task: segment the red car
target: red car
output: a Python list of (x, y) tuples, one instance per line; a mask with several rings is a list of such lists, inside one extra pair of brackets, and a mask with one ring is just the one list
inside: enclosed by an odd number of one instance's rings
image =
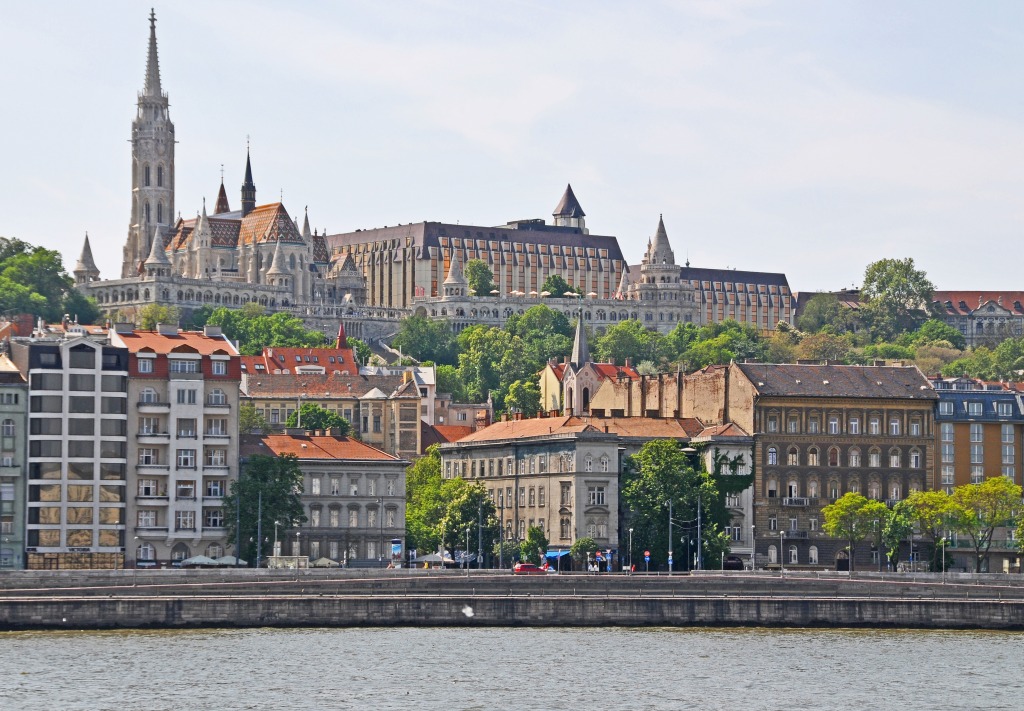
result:
[(543, 568), (531, 563), (516, 563), (513, 568), (513, 575), (545, 575), (547, 571)]

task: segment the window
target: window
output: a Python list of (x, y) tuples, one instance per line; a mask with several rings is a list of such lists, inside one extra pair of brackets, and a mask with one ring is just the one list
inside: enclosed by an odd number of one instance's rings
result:
[(340, 526), (340, 513), (339, 509), (334, 508), (329, 510), (329, 525), (336, 528)]
[(396, 513), (395, 509), (385, 509), (385, 526), (392, 528), (396, 525)]
[(206, 449), (205, 451), (204, 466), (211, 467), (223, 467), (227, 466), (227, 452), (223, 449)]
[(770, 415), (767, 420), (767, 431), (773, 433), (779, 431), (778, 419), (775, 415)]
[(940, 454), (941, 462), (951, 464), (954, 462), (954, 444), (944, 443), (941, 446), (941, 452)]
[(818, 455), (819, 453), (817, 448), (810, 448), (808, 451), (808, 465), (813, 467), (819, 465), (819, 459)]
[(798, 549), (796, 545), (790, 545), (789, 548), (789, 562), (792, 564), (799, 564)]
[(910, 430), (909, 434), (912, 436), (920, 436), (922, 433), (922, 424), (920, 420), (915, 419), (910, 422)]
[(544, 507), (546, 502), (545, 491), (545, 487), (541, 485), (538, 489), (538, 507)]
[(830, 416), (828, 420), (828, 433), (834, 435), (840, 433), (840, 422), (839, 417), (835, 416)]
[(787, 464), (790, 466), (799, 466), (799, 455), (798, 451), (795, 447), (791, 447), (787, 453)]
[(787, 421), (787, 433), (799, 433), (799, 419), (794, 415), (790, 415)]
[(983, 464), (984, 460), (984, 450), (982, 444), (970, 444), (970, 460), (971, 464)]
[(778, 461), (777, 450), (774, 446), (767, 449), (767, 461), (768, 465), (777, 465)]
[(358, 527), (358, 509), (350, 509), (348, 518), (349, 522), (348, 523), (349, 527), (353, 528)]
[(972, 423), (970, 426), (970, 441), (973, 443), (978, 443), (983, 442), (983, 426), (978, 423)]
[(381, 415), (373, 415), (373, 433), (381, 433)]
[(151, 435), (160, 434), (160, 420), (156, 417), (140, 417), (138, 422), (139, 424), (139, 435)]
[[(210, 391), (208, 402), (211, 405), (223, 405), (227, 404), (226, 400), (227, 400), (225, 392), (219, 388), (215, 388)], [(279, 411), (275, 410), (273, 412), (277, 413)]]
[(199, 361), (191, 359), (169, 359), (169, 371), (172, 373), (199, 373)]
[(182, 480), (177, 482), (175, 495), (177, 499), (190, 500), (195, 500), (195, 480)]
[(534, 507), (536, 504), (536, 492), (534, 487), (529, 487), (529, 506)]
[(159, 451), (154, 448), (140, 448), (138, 451), (138, 465), (159, 465)]
[(900, 435), (901, 429), (901, 424), (899, 419), (895, 417), (890, 419), (889, 426), (889, 434), (896, 436)]
[(840, 489), (838, 482), (833, 481), (829, 483), (829, 487), (830, 499), (835, 500), (839, 499)]
[(880, 452), (876, 450), (869, 451), (869, 467), (877, 468), (881, 466), (881, 456)]
[(979, 465), (971, 465), (970, 469), (971, 481), (972, 484), (981, 484), (984, 480), (984, 471), (983, 466)]
[(526, 487), (520, 487), (518, 493), (519, 507), (526, 507)]
[(311, 495), (318, 496), (321, 494), (321, 479), (318, 477), (313, 477), (311, 480)]
[(196, 404), (197, 400), (197, 391), (193, 389), (183, 389), (177, 391), (177, 404)]
[(1012, 409), (1012, 403), (1008, 402), (998, 402), (996, 408), (997, 406), (997, 414), (1000, 416), (1010, 416), (1013, 414)]
[(332, 477), (330, 481), (331, 481), (331, 496), (337, 496), (341, 495), (341, 481), (340, 477)]
[(221, 480), (207, 480), (206, 485), (205, 496), (213, 498), (224, 496), (225, 486), (225, 482)]
[(1014, 426), (1009, 424), (1003, 424), (1001, 427), (1001, 442), (1005, 444), (1011, 444), (1015, 442), (1014, 430)]
[(814, 499), (818, 498), (818, 483), (815, 479), (808, 482), (808, 497)]
[[(572, 501), (571, 498), (571, 484), (567, 483), (561, 483), (560, 490), (560, 505), (565, 506), (571, 506)], [(499, 495), (499, 503), (500, 501), (500, 493)]]
[(899, 468), (901, 465), (901, 455), (899, 450), (891, 450), (889, 456), (889, 464), (890, 468)]
[(13, 419), (5, 419), (0, 427), (0, 434), (5, 437), (11, 437), (15, 436), (15, 423)]
[(951, 423), (940, 423), (940, 440), (943, 442), (954, 442), (954, 425)]
[(813, 565), (818, 564), (818, 550), (816, 546), (810, 546), (808, 552), (808, 563)]
[(860, 422), (859, 417), (850, 417), (848, 421), (848, 428), (849, 434), (853, 435), (860, 434), (860, 429), (859, 424)]
[(939, 402), (939, 415), (953, 415), (954, 411), (954, 403), (951, 401), (943, 400)]
[(226, 375), (226, 369), (227, 362), (219, 360), (213, 360), (212, 363), (212, 375)]
[(778, 553), (777, 548), (773, 545), (769, 545), (768, 550), (768, 560), (769, 564), (776, 564), (778, 560)]
[(321, 511), (318, 509), (312, 509), (310, 512), (310, 527), (320, 527), (320, 517)]
[(808, 433), (813, 434), (819, 434), (819, 421), (817, 417), (812, 417), (808, 422)]
[(138, 495), (143, 497), (156, 496), (158, 495), (157, 482), (156, 480), (148, 479), (140, 479), (138, 482)]
[(941, 484), (951, 486), (954, 484), (954, 467), (951, 465), (943, 465), (941, 468)]
[(177, 452), (177, 456), (176, 461), (179, 468), (196, 468), (196, 450), (192, 449), (179, 449)]
[(910, 468), (916, 469), (921, 468), (921, 453), (917, 450), (912, 450), (910, 453)]
[(798, 518), (794, 517), (790, 517), (789, 522), (789, 531), (798, 531)]
[(376, 479), (368, 477), (367, 480), (367, 496), (376, 496)]
[(139, 510), (137, 513), (137, 526), (144, 528), (156, 527), (157, 523), (157, 512), (153, 510)]
[(605, 486), (592, 486), (588, 488), (588, 504), (592, 506), (601, 506), (605, 505)]
[(767, 486), (767, 498), (776, 498), (778, 495), (778, 485), (777, 480), (773, 479), (768, 479)]
[(526, 536), (526, 523), (525, 519), (520, 519), (518, 523), (518, 537), (523, 540)]
[(828, 452), (828, 465), (831, 467), (839, 467), (839, 451), (836, 447), (831, 447)]
[(175, 525), (177, 531), (183, 531), (195, 530), (195, 512), (191, 511), (175, 511)]
[(967, 404), (968, 416), (981, 416), (983, 413), (983, 404), (980, 402), (968, 402)]
[(177, 438), (196, 438), (196, 418), (177, 418)]
[(588, 455), (585, 460), (585, 472), (593, 472), (593, 462), (592, 458)]
[(223, 418), (206, 418), (206, 435), (211, 436), (220, 437), (228, 435), (228, 430), (227, 419)]
[(777, 517), (773, 515), (769, 517), (769, 531), (778, 531), (778, 521)]
[(569, 539), (571, 531), (571, 520), (567, 517), (562, 517), (560, 520), (560, 539)]
[(609, 472), (609, 461), (608, 457), (602, 457), (600, 461), (601, 463), (601, 472)]
[(204, 512), (204, 528), (224, 528), (224, 515), (222, 509), (206, 509)]
[(817, 531), (819, 527), (819, 521), (817, 517), (811, 517), (809, 520), (809, 531)]
[(1013, 444), (1005, 444), (1001, 446), (1002, 452), (1002, 464), (1014, 464), (1015, 448)]
[(157, 392), (152, 388), (147, 388), (142, 389), (140, 396), (140, 404), (151, 404), (160, 402)]

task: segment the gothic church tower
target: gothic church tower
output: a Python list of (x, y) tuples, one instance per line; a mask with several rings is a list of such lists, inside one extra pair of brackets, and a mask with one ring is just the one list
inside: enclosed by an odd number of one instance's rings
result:
[(167, 95), (161, 88), (155, 27), (155, 12), (151, 11), (149, 43), (144, 90), (138, 95), (137, 115), (132, 124), (132, 205), (129, 232), (123, 255), (122, 278), (136, 277), (143, 262), (151, 252), (150, 238), (162, 237), (174, 220), (174, 156), (175, 140), (173, 123), (169, 119)]

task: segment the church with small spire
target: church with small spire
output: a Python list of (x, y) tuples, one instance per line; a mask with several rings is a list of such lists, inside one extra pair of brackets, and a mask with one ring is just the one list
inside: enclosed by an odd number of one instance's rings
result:
[(232, 210), (222, 174), (212, 213), (204, 200), (194, 217), (185, 218), (175, 213), (175, 129), (168, 112), (169, 98), (162, 85), (157, 48), (156, 17), (151, 11), (144, 86), (138, 97), (131, 135), (132, 174), (131, 215), (119, 279), (101, 280), (87, 236), (74, 274), (78, 288), (95, 297), (103, 310), (128, 316), (150, 302), (177, 306), (186, 311), (203, 306), (239, 307), (256, 302), (271, 311), (287, 310), (315, 323), (321, 317), (333, 332), (339, 316), (349, 313), (365, 300), (365, 282), (350, 261), (332, 265), (323, 231), (311, 230), (308, 211), (304, 211), (302, 227), (281, 201), (258, 204), (251, 150), (247, 148), (238, 210)]

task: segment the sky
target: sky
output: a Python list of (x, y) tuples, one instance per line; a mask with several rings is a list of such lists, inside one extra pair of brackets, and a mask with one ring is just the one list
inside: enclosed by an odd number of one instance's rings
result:
[[(333, 233), (430, 220), (489, 226), (550, 215), (570, 182), (593, 234), (616, 235), (629, 262), (637, 263), (662, 214), (678, 261), (704, 267), (785, 272), (794, 291), (858, 286), (866, 265), (877, 259), (913, 257), (939, 289), (1019, 289), (1024, 178), (1024, 3), (835, 1), (547, 2), (543, 0), (386, 2), (212, 1), (156, 4), (160, 68), (176, 131), (176, 209), (187, 218), (216, 198), (222, 166), (231, 206), (238, 207), (248, 137), (259, 204), (282, 198), (293, 217), (307, 208), (313, 227)], [(87, 231), (103, 277), (118, 277), (130, 213), (130, 125), (144, 77), (150, 3), (0, 0), (0, 234), (61, 251), (66, 268), (72, 269)]]

